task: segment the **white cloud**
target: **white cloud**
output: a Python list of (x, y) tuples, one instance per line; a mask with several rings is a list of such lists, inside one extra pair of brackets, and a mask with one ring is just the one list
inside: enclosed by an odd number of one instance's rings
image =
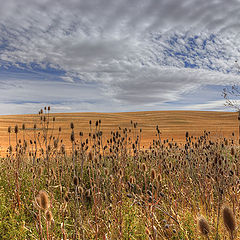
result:
[(74, 83), (73, 77), (72, 79), (70, 76), (61, 76), (61, 79), (65, 80), (63, 81)]
[[(225, 111), (230, 109), (226, 108), (225, 103), (226, 103), (225, 100), (218, 100), (216, 101), (211, 101), (204, 103), (198, 104), (194, 104), (186, 106), (181, 109), (186, 110), (198, 110), (196, 111), (203, 110), (201, 111), (205, 110), (210, 111), (208, 110), (213, 111), (211, 110), (219, 111), (223, 111), (223, 110)], [(238, 101), (238, 104), (240, 104), (240, 101)]]
[[(8, 69), (13, 65), (18, 68), (25, 69), (25, 64), (30, 72), (35, 71), (31, 64), (34, 63), (44, 70), (50, 66), (62, 71), (58, 79), (70, 85), (62, 85), (50, 77), (49, 82), (40, 83), (40, 79), (28, 82), (28, 89), (0, 88), (1, 99), (5, 101), (24, 101), (23, 97), (27, 96), (30, 102), (36, 97), (39, 102), (48, 100), (53, 103), (57, 98), (64, 102), (72, 102), (75, 110), (77, 103), (88, 99), (92, 100), (92, 96), (99, 96), (93, 100), (100, 102), (101, 108), (95, 108), (102, 111), (120, 109), (127, 110), (134, 106), (138, 109), (145, 106), (160, 104), (182, 100), (187, 93), (196, 91), (199, 87), (209, 85), (224, 86), (239, 82), (237, 70), (234, 64), (235, 60), (240, 58), (239, 44), (240, 44), (238, 19), (240, 19), (240, 2), (236, 0), (227, 1), (221, 0), (189, 0), (183, 1), (175, 0), (143, 1), (131, 0), (111, 1), (103, 0), (93, 1), (77, 0), (46, 0), (42, 1), (30, 0), (10, 0), (1, 3), (0, 14), (0, 64)], [(35, 88), (39, 88), (41, 92), (48, 95), (43, 98), (36, 92)], [(16, 80), (7, 79), (8, 84), (16, 84)], [(85, 98), (86, 87), (93, 86)], [(107, 106), (107, 99), (111, 99), (113, 106)], [(196, 67), (196, 69), (185, 68), (189, 65)], [(45, 79), (49, 79), (50, 73), (45, 75)], [(88, 109), (95, 109), (92, 103)], [(22, 80), (21, 85), (27, 86)], [(49, 97), (54, 92), (53, 97)]]

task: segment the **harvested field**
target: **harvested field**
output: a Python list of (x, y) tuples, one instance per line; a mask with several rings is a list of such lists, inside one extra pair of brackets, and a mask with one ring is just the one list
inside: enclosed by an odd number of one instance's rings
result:
[[(154, 111), (150, 112), (103, 113), (64, 113), (50, 114), (50, 119), (56, 116), (56, 120), (54, 124), (54, 133), (57, 132), (60, 125), (62, 129), (61, 136), (68, 150), (71, 143), (69, 137), (70, 122), (74, 123), (76, 132), (83, 132), (83, 138), (87, 138), (89, 131), (89, 120), (92, 120), (93, 126), (97, 120), (101, 120), (102, 124), (103, 137), (103, 141), (110, 137), (111, 130), (116, 130), (120, 127), (125, 128), (131, 128), (131, 120), (133, 123), (138, 122), (138, 129), (142, 128), (141, 146), (147, 148), (156, 135), (156, 126), (158, 125), (164, 139), (174, 139), (175, 142), (181, 143), (185, 141), (185, 132), (188, 131), (190, 135), (197, 136), (201, 136), (204, 130), (211, 131), (211, 136), (216, 138), (221, 137), (230, 137), (234, 131), (236, 138), (238, 135), (238, 128), (237, 113), (227, 112), (192, 111)], [(2, 156), (5, 152), (9, 144), (9, 139), (7, 129), (10, 125), (13, 129), (16, 124), (21, 128), (23, 122), (26, 126), (26, 135), (32, 136), (33, 132), (33, 126), (36, 122), (37, 127), (41, 128), (38, 114), (33, 115), (18, 115), (0, 116), (0, 134), (1, 140), (0, 147)], [(51, 124), (49, 128), (53, 128)]]

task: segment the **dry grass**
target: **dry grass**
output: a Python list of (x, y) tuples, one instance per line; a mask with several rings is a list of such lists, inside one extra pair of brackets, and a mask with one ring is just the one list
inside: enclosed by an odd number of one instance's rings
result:
[[(240, 163), (240, 156), (238, 140), (236, 114), (201, 112), (192, 112), (186, 118), (186, 112), (164, 112), (108, 114), (68, 114), (52, 115), (47, 111), (38, 115), (18, 116), (18, 128), (16, 124), (16, 116), (12, 117), (12, 124), (6, 124), (4, 145), (9, 145), (7, 155), (0, 160), (0, 239), (16, 239), (20, 240), (31, 239), (49, 240), (58, 239), (149, 239), (153, 240), (228, 239), (238, 239), (237, 227), (240, 215)], [(177, 119), (185, 124), (185, 128), (174, 125)], [(2, 117), (6, 122), (10, 116)], [(64, 148), (67, 142), (68, 151)], [(143, 149), (143, 144), (148, 146)], [(203, 118), (207, 114), (209, 118)]]

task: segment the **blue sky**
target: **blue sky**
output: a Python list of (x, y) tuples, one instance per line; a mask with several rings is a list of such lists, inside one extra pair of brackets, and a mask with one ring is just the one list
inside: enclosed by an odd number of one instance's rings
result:
[(223, 88), (239, 83), (240, 79), (239, 66), (234, 62), (240, 59), (240, 0), (234, 0), (227, 1), (221, 0), (148, 0), (121, 0), (117, 1), (101, 0), (45, 0), (41, 1), (31, 0), (9, 0), (1, 3), (0, 18), (0, 100), (1, 114), (34, 113), (46, 105), (51, 105), (54, 112), (83, 112), (88, 111), (109, 112), (153, 110), (208, 110), (223, 111), (230, 110), (224, 106), (224, 100), (221, 94)]

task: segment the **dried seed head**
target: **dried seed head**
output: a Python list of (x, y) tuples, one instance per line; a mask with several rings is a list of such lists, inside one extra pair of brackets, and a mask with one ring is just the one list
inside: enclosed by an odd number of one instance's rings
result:
[(119, 169), (119, 177), (122, 178), (123, 176), (123, 170), (121, 169)]
[(105, 176), (108, 176), (109, 172), (107, 168), (104, 169)]
[(69, 194), (70, 193), (66, 192), (64, 198), (65, 201), (68, 202), (69, 202)]
[(38, 169), (38, 175), (41, 176), (43, 171), (43, 168), (40, 166)]
[(51, 222), (53, 220), (53, 216), (51, 211), (49, 210), (47, 210), (45, 214), (46, 214), (46, 218), (48, 222)]
[(91, 189), (87, 189), (89, 190), (86, 190), (85, 194), (87, 198), (90, 198), (91, 194)]
[(54, 142), (54, 148), (57, 148), (58, 146), (58, 139), (55, 139)]
[(142, 167), (143, 172), (146, 172), (147, 171), (147, 167), (145, 163), (144, 164), (143, 162)]
[(47, 191), (41, 190), (39, 193), (40, 202), (39, 206), (44, 210), (46, 210), (50, 207), (50, 203), (48, 195), (46, 192)]
[(18, 131), (18, 125), (16, 125), (14, 129), (14, 131), (17, 135)]
[(11, 153), (13, 150), (11, 144), (9, 147), (9, 152)]
[(156, 178), (156, 173), (155, 169), (151, 169), (151, 179), (153, 182)]
[(79, 186), (78, 189), (79, 194), (82, 195), (84, 191), (83, 187)]
[(227, 229), (231, 234), (235, 231), (236, 227), (236, 224), (234, 215), (232, 211), (229, 207), (225, 206), (223, 209), (223, 218), (224, 224)]
[(198, 221), (198, 227), (201, 233), (202, 234), (206, 236), (209, 234), (210, 230), (210, 229), (209, 225), (207, 221), (203, 216), (199, 216)]
[(94, 160), (95, 164), (98, 164), (98, 158), (96, 157), (94, 157)]
[(9, 126), (8, 129), (8, 133), (11, 133), (11, 126)]
[(65, 146), (63, 144), (61, 147), (61, 153), (65, 154)]
[(74, 125), (73, 122), (71, 122), (70, 127), (72, 129), (74, 129)]
[(89, 160), (92, 161), (92, 152), (89, 152)]
[(78, 177), (76, 176), (74, 176), (73, 181), (74, 185), (77, 186), (78, 184)]

